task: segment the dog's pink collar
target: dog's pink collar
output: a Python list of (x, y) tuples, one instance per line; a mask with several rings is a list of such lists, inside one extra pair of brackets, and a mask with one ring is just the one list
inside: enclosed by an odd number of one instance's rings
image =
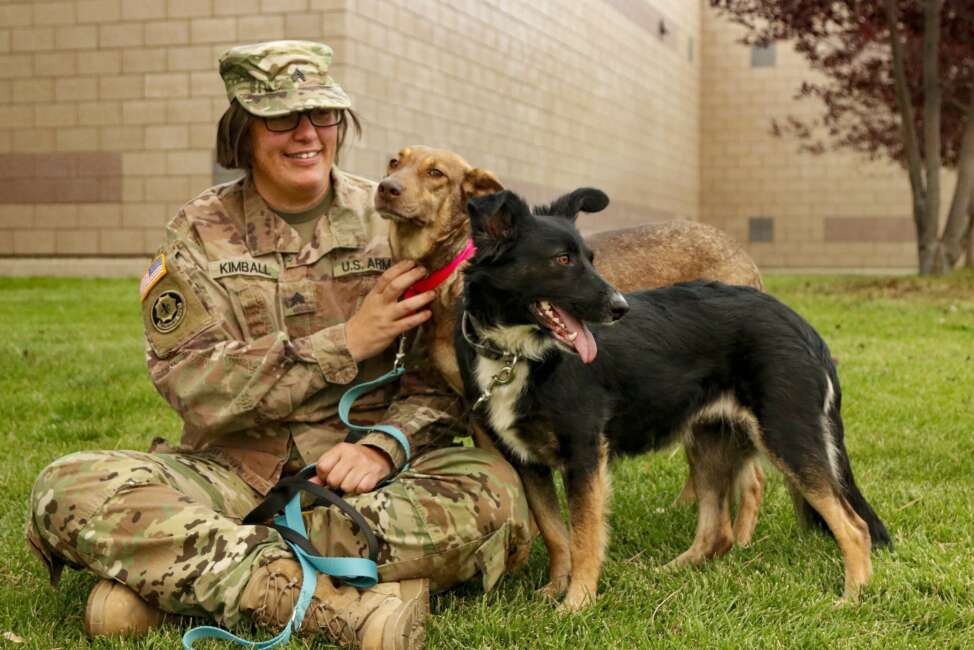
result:
[(465, 246), (460, 252), (449, 264), (442, 268), (435, 271), (423, 279), (406, 289), (403, 295), (403, 299), (409, 298), (419, 294), (436, 288), (452, 275), (452, 274), (460, 264), (472, 257), (476, 251), (473, 241), (468, 239)]

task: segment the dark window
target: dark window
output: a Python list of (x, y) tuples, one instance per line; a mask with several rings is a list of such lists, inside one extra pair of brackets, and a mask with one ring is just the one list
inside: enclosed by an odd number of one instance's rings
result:
[(751, 67), (773, 67), (776, 62), (776, 57), (775, 44), (772, 43), (766, 47), (753, 46), (751, 52)]
[(771, 242), (774, 238), (774, 217), (752, 217), (749, 221), (749, 228), (748, 230), (750, 242)]

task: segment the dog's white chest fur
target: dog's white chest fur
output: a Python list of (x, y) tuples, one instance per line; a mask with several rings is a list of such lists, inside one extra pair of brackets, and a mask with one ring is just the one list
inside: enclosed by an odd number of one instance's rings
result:
[[(482, 406), (493, 430), (503, 444), (514, 454), (525, 462), (540, 462), (529, 446), (519, 436), (517, 403), (528, 383), (529, 369), (528, 359), (541, 359), (552, 343), (538, 340), (533, 334), (535, 327), (528, 326), (491, 329), (484, 337), (503, 350), (517, 350), (522, 359), (515, 365), (510, 383), (494, 386), (489, 397)], [(479, 391), (482, 395), (491, 385), (494, 379), (506, 365), (504, 361), (491, 359), (478, 355), (475, 362), (475, 377)]]

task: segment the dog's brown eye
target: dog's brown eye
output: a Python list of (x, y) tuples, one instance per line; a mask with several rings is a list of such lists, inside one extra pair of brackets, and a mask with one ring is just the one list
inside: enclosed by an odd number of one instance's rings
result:
[(562, 254), (555, 257), (556, 262), (560, 265), (567, 266), (572, 264), (572, 259), (570, 255), (566, 254)]
[(394, 158), (389, 161), (388, 165), (390, 169), (394, 169), (399, 166), (399, 161)]
[(427, 173), (430, 177), (432, 177), (436, 178), (444, 176), (444, 174), (439, 170), (435, 168), (430, 168)]

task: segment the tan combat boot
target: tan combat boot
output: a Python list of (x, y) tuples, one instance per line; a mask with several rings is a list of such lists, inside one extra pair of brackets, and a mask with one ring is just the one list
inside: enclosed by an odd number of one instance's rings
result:
[[(425, 646), (425, 621), (429, 612), (429, 582), (425, 579), (406, 580), (399, 582), (381, 583), (370, 589), (361, 590), (348, 586), (335, 587), (330, 576), (319, 575), (312, 602), (305, 615), (301, 633), (310, 635), (324, 630), (333, 641), (365, 650), (418, 650)], [(280, 559), (258, 568), (254, 571), (241, 597), (239, 610), (250, 615), (259, 626), (278, 631), (289, 621), (302, 584), (302, 570), (296, 560)]]
[(84, 626), (87, 633), (92, 638), (100, 636), (116, 636), (137, 637), (143, 635), (152, 629), (161, 626), (167, 617), (166, 613), (150, 605), (127, 586), (111, 580), (102, 579), (93, 587), (88, 599), (84, 616)]

